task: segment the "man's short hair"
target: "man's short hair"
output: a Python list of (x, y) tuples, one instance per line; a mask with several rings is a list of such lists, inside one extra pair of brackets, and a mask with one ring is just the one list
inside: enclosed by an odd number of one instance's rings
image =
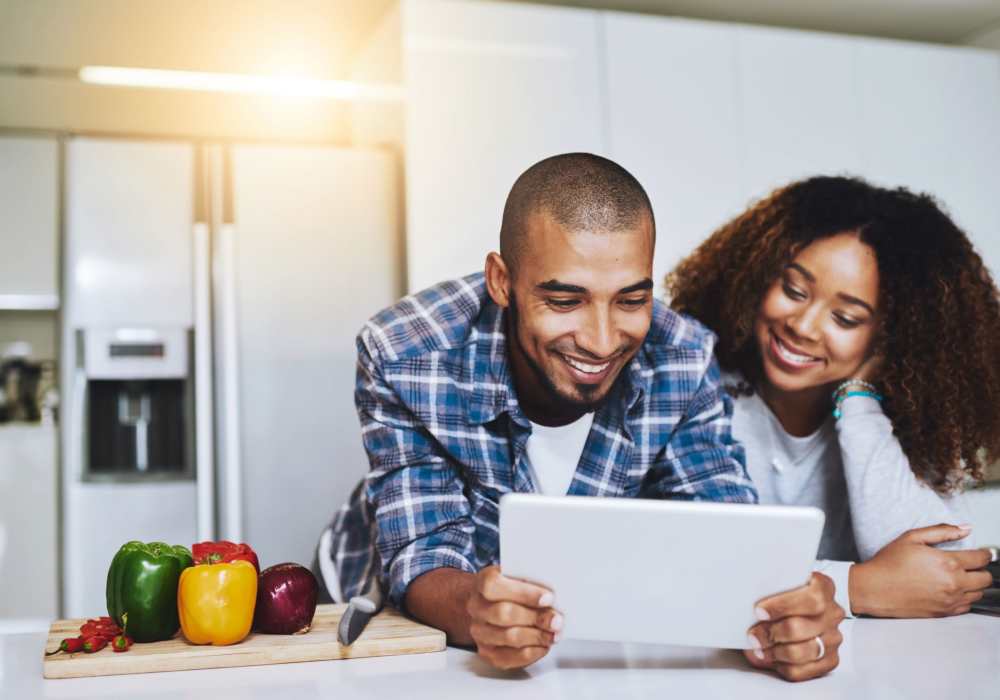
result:
[(648, 216), (655, 242), (655, 223), (650, 200), (638, 180), (622, 167), (609, 159), (589, 153), (567, 153), (547, 158), (530, 167), (515, 182), (505, 202), (500, 235), (500, 253), (512, 274), (527, 245), (526, 235), (528, 218), (535, 213), (548, 214), (562, 226), (572, 231), (615, 232), (640, 225), (644, 216)]

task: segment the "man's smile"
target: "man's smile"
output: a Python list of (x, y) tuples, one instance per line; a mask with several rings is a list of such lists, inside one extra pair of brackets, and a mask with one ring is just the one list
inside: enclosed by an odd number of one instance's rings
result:
[(621, 355), (617, 355), (601, 363), (596, 363), (579, 359), (557, 352), (556, 354), (560, 357), (569, 368), (571, 374), (577, 383), (593, 384), (597, 384), (603, 381), (610, 373), (610, 371), (616, 360)]

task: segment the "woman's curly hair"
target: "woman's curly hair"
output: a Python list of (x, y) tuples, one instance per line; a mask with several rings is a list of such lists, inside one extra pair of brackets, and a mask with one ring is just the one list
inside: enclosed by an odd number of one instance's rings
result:
[(983, 479), (983, 470), (1000, 456), (1000, 306), (996, 284), (970, 241), (930, 195), (899, 189), (882, 189), (855, 177), (812, 177), (777, 190), (716, 231), (666, 277), (666, 285), (673, 309), (698, 318), (718, 335), (717, 355), (722, 369), (740, 373), (746, 382), (742, 389), (752, 392), (761, 380), (762, 367), (752, 328), (765, 294), (797, 252), (814, 241), (843, 232), (855, 232), (876, 254), (879, 273), (879, 326), (874, 337), (875, 349), (884, 359), (877, 382), (884, 397), (883, 408), (916, 476), (943, 494)]

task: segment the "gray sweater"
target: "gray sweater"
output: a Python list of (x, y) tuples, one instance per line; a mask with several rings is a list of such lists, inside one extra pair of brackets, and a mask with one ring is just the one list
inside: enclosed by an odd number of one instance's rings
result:
[[(741, 396), (734, 401), (733, 434), (746, 448), (748, 472), (759, 492), (762, 504), (811, 505), (822, 509), (826, 516), (816, 569), (832, 577), (837, 587), (837, 601), (849, 615), (851, 610), (848, 594), (848, 573), (852, 562), (867, 560), (899, 535), (910, 529), (944, 523), (958, 524), (969, 523), (968, 511), (962, 496), (942, 497), (915, 477), (879, 401), (865, 397), (851, 397), (842, 402), (842, 417), (835, 421), (832, 416), (813, 434), (802, 438), (789, 435), (759, 395)], [(959, 549), (975, 546), (971, 536), (941, 547)]]

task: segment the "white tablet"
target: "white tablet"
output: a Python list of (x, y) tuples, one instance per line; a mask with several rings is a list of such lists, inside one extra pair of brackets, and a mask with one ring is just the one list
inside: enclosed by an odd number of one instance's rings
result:
[(571, 496), (551, 497), (534, 494), (505, 494), (500, 501), (500, 553), (502, 574), (538, 583), (554, 591), (556, 608), (564, 614), (564, 638), (747, 649), (747, 630), (757, 622), (753, 610), (759, 599), (804, 585), (811, 575), (824, 522), (824, 514), (818, 508)]

